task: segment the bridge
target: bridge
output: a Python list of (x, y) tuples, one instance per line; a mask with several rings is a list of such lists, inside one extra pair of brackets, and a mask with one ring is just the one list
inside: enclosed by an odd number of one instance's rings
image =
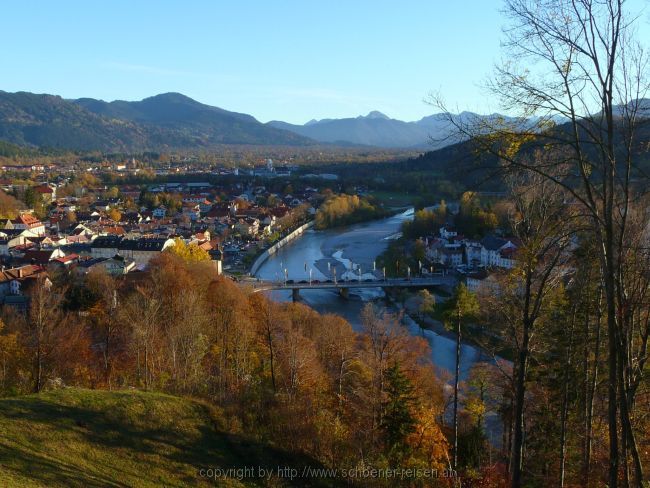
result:
[(256, 280), (254, 279), (242, 280), (243, 282), (252, 286), (254, 292), (259, 292), (281, 290), (291, 290), (292, 292), (294, 301), (298, 299), (300, 290), (329, 289), (337, 290), (342, 296), (347, 298), (350, 289), (361, 288), (380, 288), (384, 289), (393, 288), (425, 288), (439, 286), (453, 286), (457, 283), (457, 279), (452, 276), (444, 275), (437, 275), (428, 277), (400, 278), (353, 280), (353, 279), (332, 281), (328, 280), (324, 281), (314, 280), (309, 281), (305, 280), (300, 281), (288, 280), (278, 281)]

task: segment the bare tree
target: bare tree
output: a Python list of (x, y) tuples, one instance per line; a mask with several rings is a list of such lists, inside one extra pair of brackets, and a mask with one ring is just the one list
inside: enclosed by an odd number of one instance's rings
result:
[[(512, 199), (511, 226), (519, 245), (516, 257), (516, 268), (497, 281), (496, 285), (479, 293), (484, 302), (483, 308), (495, 323), (503, 324), (502, 336), (512, 343), (515, 353), (512, 382), (513, 394), (513, 420), (510, 456), (510, 466), (513, 485), (518, 487), (522, 482), (522, 472), (524, 463), (525, 423), (524, 418), (529, 366), (538, 328), (542, 322), (553, 320), (558, 298), (567, 269), (566, 265), (570, 255), (568, 249), (573, 228), (572, 217), (563, 204), (564, 191), (541, 176), (528, 172), (523, 172), (510, 178)], [(485, 305), (485, 299), (497, 302), (498, 306)]]
[(23, 331), (33, 363), (32, 372), (33, 391), (37, 393), (42, 390), (53, 366), (52, 361), (52, 356), (57, 340), (57, 330), (64, 322), (63, 315), (59, 307), (60, 297), (52, 288), (52, 284), (45, 275), (40, 275), (32, 284), (29, 293), (29, 306), (27, 314), (24, 318)]
[[(450, 121), (464, 136), (473, 138), (479, 151), (486, 151), (498, 157), (504, 167), (534, 172), (564, 188), (590, 221), (592, 237), (597, 243), (603, 283), (607, 329), (609, 462), (609, 487), (618, 487), (619, 470), (631, 454), (637, 486), (643, 482), (643, 471), (637, 450), (629, 403), (620, 397), (625, 387), (626, 368), (621, 363), (632, 354), (634, 336), (626, 332), (623, 320), (628, 290), (624, 271), (630, 238), (629, 221), (635, 199), (646, 189), (638, 181), (647, 179), (643, 169), (634, 164), (639, 147), (638, 130), (644, 119), (642, 101), (648, 90), (647, 79), (648, 59), (643, 47), (634, 37), (635, 18), (627, 10), (625, 0), (506, 0), (505, 12), (512, 22), (505, 28), (508, 61), (499, 66), (488, 88), (499, 97), (504, 108), (528, 118), (508, 122), (501, 120)], [(561, 147), (563, 156), (540, 164), (520, 156), (534, 146), (543, 147)], [(638, 358), (631, 358), (632, 364), (646, 364)]]

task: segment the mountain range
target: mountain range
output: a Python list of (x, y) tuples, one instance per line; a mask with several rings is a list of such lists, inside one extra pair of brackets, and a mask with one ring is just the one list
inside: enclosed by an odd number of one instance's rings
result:
[(249, 115), (232, 112), (203, 104), (177, 93), (166, 93), (135, 102), (119, 101), (108, 102), (87, 98), (75, 100), (66, 100), (58, 96), (23, 92), (11, 93), (0, 91), (0, 140), (24, 146), (69, 149), (73, 150), (126, 151), (157, 150), (191, 148), (209, 148), (224, 144), (248, 144), (302, 146), (316, 144), (312, 140), (294, 133), (263, 124)]
[[(25, 92), (11, 93), (0, 91), (0, 140), (30, 148), (48, 148), (110, 152), (161, 151), (173, 149), (208, 149), (223, 145), (266, 145), (289, 146), (331, 145), (348, 146), (370, 146), (386, 148), (437, 149), (461, 141), (455, 136), (447, 114), (436, 114), (411, 122), (393, 119), (377, 111), (354, 118), (312, 120), (303, 125), (274, 121), (263, 124), (250, 115), (230, 111), (200, 103), (180, 93), (166, 93), (135, 101), (106, 101), (89, 98), (67, 100), (58, 96)], [(479, 115), (469, 112), (461, 112), (454, 119), (464, 122), (501, 117), (499, 114)], [(502, 117), (510, 122), (516, 119)]]
[[(377, 111), (355, 118), (313, 120), (304, 125), (273, 121), (263, 124), (250, 115), (230, 111), (200, 103), (179, 93), (166, 93), (136, 101), (116, 101), (108, 102), (91, 98), (68, 100), (52, 95), (23, 92), (11, 93), (0, 91), (0, 140), (28, 147), (42, 147), (78, 150), (123, 151), (209, 148), (224, 144), (241, 144), (303, 146), (320, 144), (387, 147), (396, 148), (431, 148), (458, 141), (444, 139), (450, 134), (447, 118), (441, 114), (426, 117), (416, 122), (405, 122), (390, 118)], [(441, 139), (434, 144), (433, 139)]]
[[(390, 118), (379, 111), (372, 111), (367, 115), (354, 118), (312, 120), (303, 125), (297, 125), (279, 121), (271, 121), (266, 124), (281, 129), (287, 130), (323, 143), (364, 145), (388, 148), (426, 148), (431, 149), (459, 141), (449, 138), (453, 132), (446, 114), (434, 114), (413, 122), (407, 122)], [(476, 114), (464, 113), (460, 117), (474, 116)]]

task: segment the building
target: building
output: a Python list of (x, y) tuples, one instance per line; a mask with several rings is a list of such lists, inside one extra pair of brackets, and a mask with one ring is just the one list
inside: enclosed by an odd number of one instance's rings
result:
[(154, 218), (157, 219), (164, 219), (167, 214), (167, 209), (168, 208), (163, 205), (159, 207), (154, 209), (152, 213)]
[(136, 264), (134, 260), (117, 254), (111, 258), (93, 258), (79, 263), (76, 269), (78, 273), (83, 274), (90, 272), (93, 269), (104, 268), (109, 275), (118, 276), (124, 275), (132, 271), (136, 268)]
[(510, 240), (493, 236), (485, 236), (480, 242), (482, 247), (481, 252), (481, 259), (480, 261), (482, 266), (490, 266), (501, 267), (504, 262), (502, 257), (501, 252), (507, 249), (516, 249), (515, 244)]
[(468, 274), (466, 277), (466, 286), (468, 290), (473, 293), (479, 293), (500, 294), (501, 290), (499, 282), (502, 275), (498, 272), (489, 272), (483, 269), (476, 272)]
[[(42, 266), (36, 265), (27, 265), (0, 271), (0, 298), (5, 305), (8, 302), (7, 297), (18, 297), (22, 295), (25, 283), (30, 280), (34, 280), (41, 276), (46, 276), (46, 271)], [(23, 303), (20, 299), (17, 301)]]
[(65, 257), (65, 253), (61, 249), (57, 248), (51, 248), (49, 249), (29, 249), (25, 251), (22, 260), (25, 263), (45, 266), (54, 260)]
[(27, 229), (3, 229), (0, 233), (0, 255), (6, 256), (10, 255), (10, 251), (18, 246), (24, 246), (30, 243), (30, 238), (37, 238), (40, 236)]
[(257, 235), (259, 231), (259, 220), (255, 218), (248, 218), (244, 219), (240, 219), (234, 226), (234, 230), (242, 236), (253, 237)]
[(93, 241), (91, 245), (91, 256), (94, 258), (113, 258), (117, 255), (131, 259), (138, 265), (147, 265), (152, 258), (158, 255), (170, 246), (175, 244), (173, 239), (156, 237), (152, 238), (126, 239), (120, 236), (100, 236)]
[(449, 226), (444, 226), (440, 228), (439, 233), (440, 237), (447, 240), (452, 238), (457, 237), (458, 234), (456, 230)]
[(37, 194), (41, 196), (42, 201), (45, 203), (49, 203), (53, 202), (56, 198), (56, 186), (47, 184), (43, 184), (35, 187), (34, 190)]
[(5, 224), (5, 229), (10, 230), (28, 230), (37, 235), (45, 235), (45, 226), (41, 221), (29, 213), (22, 213), (15, 219), (8, 219)]

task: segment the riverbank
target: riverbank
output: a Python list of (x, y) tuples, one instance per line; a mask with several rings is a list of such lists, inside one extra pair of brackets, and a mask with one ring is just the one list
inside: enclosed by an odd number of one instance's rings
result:
[(304, 233), (305, 231), (314, 226), (315, 222), (312, 220), (300, 226), (272, 245), (260, 254), (255, 260), (251, 266), (249, 272), (250, 275), (255, 275), (261, 266), (270, 256), (274, 254), (280, 249)]
[[(464, 331), (461, 338), (461, 344), (472, 347), (480, 352), (482, 360), (492, 360), (496, 357), (503, 360), (512, 361), (512, 352), (506, 348), (504, 344), (495, 337), (486, 333), (479, 325), (470, 325), (463, 328)], [(441, 336), (451, 340), (456, 341), (456, 334), (452, 331), (446, 328), (442, 321), (430, 316), (423, 316), (407, 304), (400, 303), (394, 297), (390, 297), (392, 305), (400, 310), (423, 329), (431, 331)]]

